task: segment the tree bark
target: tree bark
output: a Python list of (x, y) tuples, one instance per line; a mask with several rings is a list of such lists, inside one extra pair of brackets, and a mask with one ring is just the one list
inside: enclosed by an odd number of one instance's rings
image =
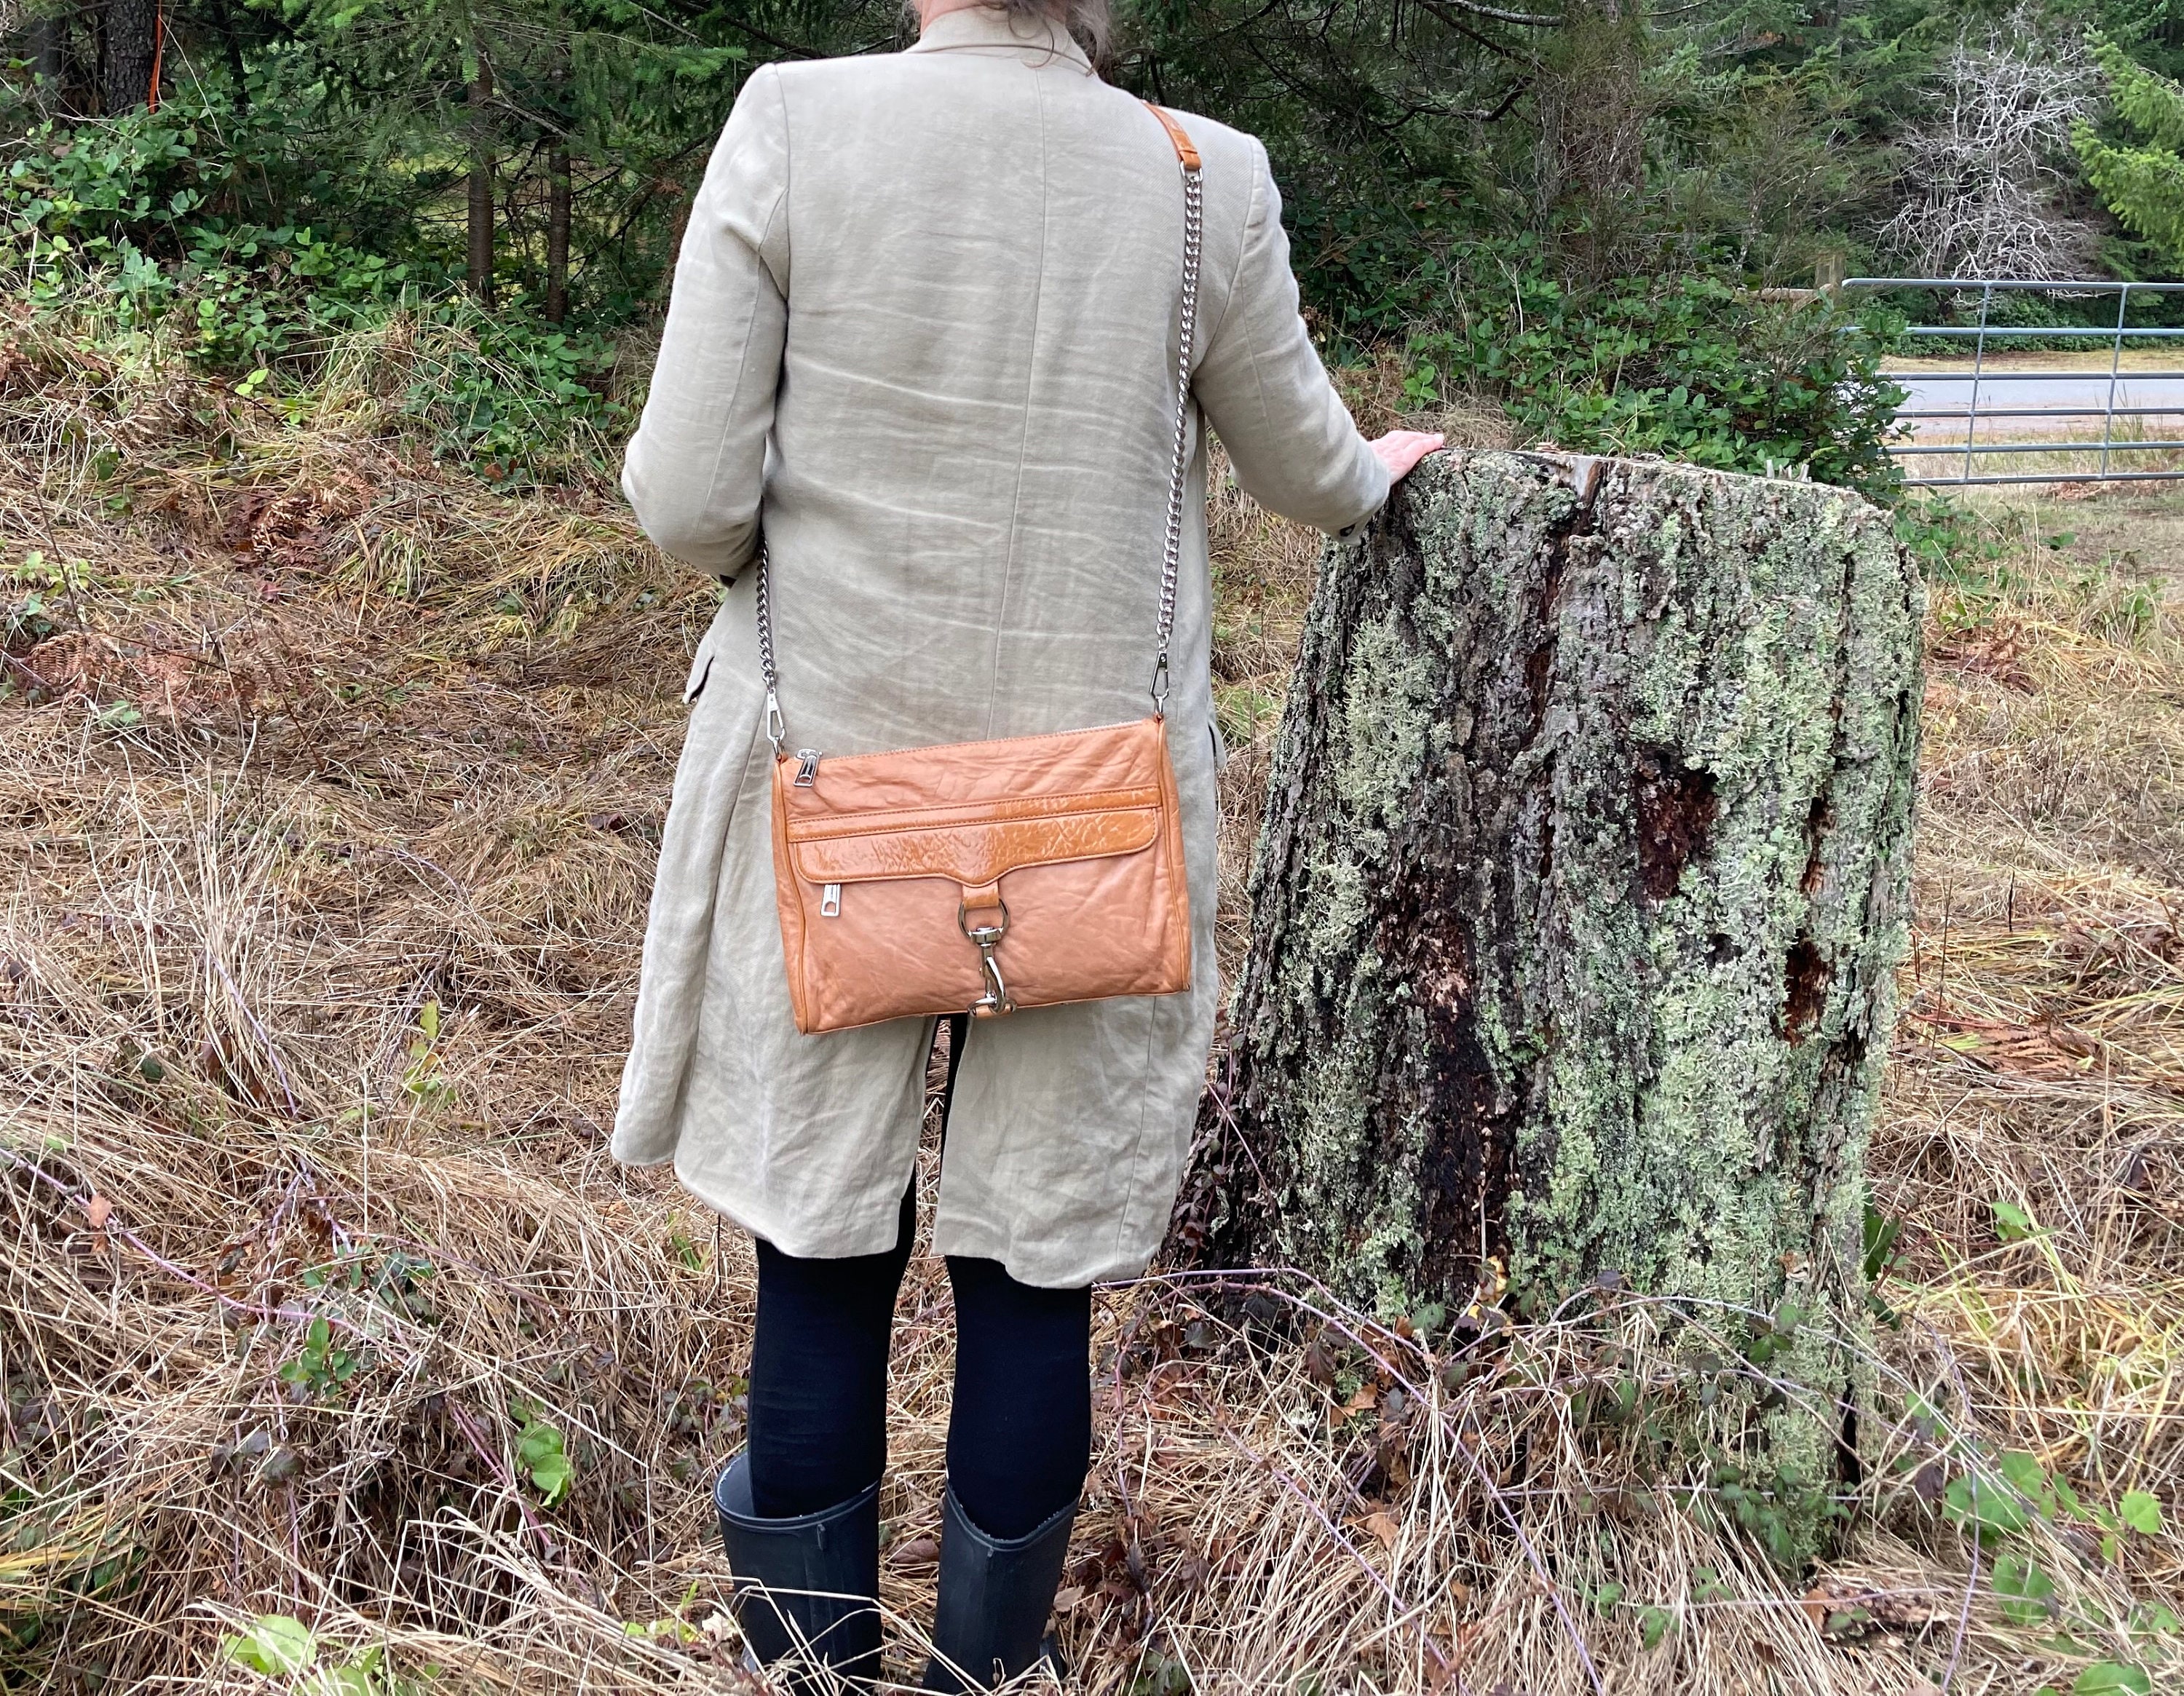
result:
[(475, 297), (489, 310), (494, 304), (494, 257), (496, 219), (495, 167), (490, 108), (494, 90), (490, 63), (481, 48), (477, 55), (476, 73), (468, 90), (471, 164), (467, 187), (467, 283)]
[(104, 8), (101, 77), (102, 110), (107, 116), (119, 116), (148, 103), (155, 56), (159, 15), (158, 0), (108, 0)]
[(34, 19), (31, 24), (30, 45), (33, 72), (39, 83), (39, 99), (48, 112), (65, 110), (69, 64), (69, 19), (65, 14), (50, 14)]
[(549, 198), (546, 257), (546, 283), (543, 310), (546, 320), (555, 325), (563, 324), (566, 316), (571, 205), (571, 181), (570, 153), (566, 143), (557, 142), (549, 153)]
[(1892, 975), (1905, 945), (1924, 592), (1884, 514), (1846, 491), (1670, 466), (1479, 452), (1429, 459), (1363, 536), (1327, 553), (1279, 740), (1252, 883), (1254, 919), (1225, 1075), (1211, 1096), (1170, 1254), (1221, 1265), (1301, 1265), (1349, 1299), (1391, 1315), (1493, 1296), (1506, 1268), (1511, 1304), (1537, 1312), (1592, 1280), (1676, 1301), (1832, 1315), (1795, 1365), (1839, 1397), (1863, 1322), (1863, 1161), (1893, 1015)]

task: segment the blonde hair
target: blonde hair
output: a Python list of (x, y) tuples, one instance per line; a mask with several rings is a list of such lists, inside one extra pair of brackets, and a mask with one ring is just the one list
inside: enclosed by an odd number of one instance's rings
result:
[(984, 0), (988, 3), (1012, 14), (1044, 14), (1058, 19), (1084, 47), (1095, 64), (1106, 64), (1111, 54), (1115, 31), (1113, 9), (1110, 0)]
[[(1110, 0), (978, 0), (979, 4), (1011, 18), (1043, 19), (1060, 22), (1084, 49), (1095, 66), (1104, 66), (1110, 61), (1115, 34), (1114, 11)], [(915, 14), (915, 0), (906, 0), (906, 8)]]

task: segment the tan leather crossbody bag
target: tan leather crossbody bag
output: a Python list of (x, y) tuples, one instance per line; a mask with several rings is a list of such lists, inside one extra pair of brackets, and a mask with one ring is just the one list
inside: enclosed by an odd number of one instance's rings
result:
[(841, 757), (787, 749), (772, 640), (767, 557), (760, 544), (756, 612), (769, 735), (775, 752), (772, 828), (779, 915), (796, 1027), (810, 1035), (911, 1015), (1006, 1014), (1017, 1009), (1184, 990), (1191, 977), (1190, 923), (1178, 792), (1167, 749), (1164, 714), (1184, 517), (1189, 392), (1202, 227), (1201, 158), (1180, 125), (1156, 106), (1181, 167), (1186, 218), (1176, 367), (1177, 401), (1150, 716), (1135, 722), (1074, 731)]

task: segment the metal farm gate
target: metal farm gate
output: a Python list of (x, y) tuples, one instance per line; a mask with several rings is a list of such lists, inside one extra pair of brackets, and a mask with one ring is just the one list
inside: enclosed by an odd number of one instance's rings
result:
[[(1945, 291), (1979, 297), (1975, 324), (1914, 324), (1903, 333), (1939, 342), (1936, 358), (1969, 342), (1970, 370), (1885, 369), (1879, 374), (1908, 388), (1911, 398), (1896, 415), (1923, 438), (1892, 444), (1887, 452), (1902, 459), (1944, 462), (1952, 470), (1906, 476), (1906, 484), (1926, 487), (2114, 481), (2184, 481), (2184, 463), (2158, 467), (2126, 456), (2184, 451), (2184, 369), (2141, 369), (2122, 365), (2126, 342), (2164, 347), (2184, 335), (2184, 328), (2130, 327), (2126, 320), (2132, 299), (2184, 292), (2184, 284), (2120, 281), (1850, 277), (1839, 285), (1844, 292)], [(2115, 297), (2114, 325), (1994, 323), (1989, 321), (1998, 296)], [(2023, 370), (2003, 362), (2014, 342), (2066, 340), (2107, 355), (2106, 369)], [(2036, 454), (2062, 460), (2060, 466), (2025, 470)], [(1936, 439), (1936, 425), (1950, 439)]]

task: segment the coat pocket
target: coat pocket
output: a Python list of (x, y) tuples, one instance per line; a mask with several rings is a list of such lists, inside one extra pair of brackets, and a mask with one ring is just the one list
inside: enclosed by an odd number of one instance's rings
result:
[(686, 681), (682, 698), (686, 705), (694, 703), (701, 694), (706, 683), (713, 658), (710, 631), (700, 642), (695, 654)]

